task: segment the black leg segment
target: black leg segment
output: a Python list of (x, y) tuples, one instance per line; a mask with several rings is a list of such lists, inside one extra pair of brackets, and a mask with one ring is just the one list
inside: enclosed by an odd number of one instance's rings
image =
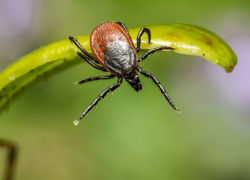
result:
[(164, 95), (166, 99), (173, 108), (173, 109), (179, 113), (180, 113), (180, 110), (177, 109), (174, 104), (171, 100), (167, 93), (163, 87), (160, 83), (156, 78), (155, 76), (148, 72), (142, 70), (142, 67), (141, 69), (138, 65), (137, 68), (138, 72), (139, 72), (143, 75), (147, 77), (152, 79), (153, 81), (158, 87), (163, 95)]
[(0, 139), (0, 147), (6, 148), (8, 150), (8, 154), (7, 163), (6, 172), (4, 178), (4, 180), (11, 180), (13, 179), (14, 169), (16, 164), (17, 150), (16, 146), (14, 144)]
[(127, 28), (124, 23), (120, 22), (115, 22), (118, 24), (122, 26), (127, 32), (128, 34), (129, 32)]
[(97, 65), (89, 59), (87, 58), (89, 57), (84, 56), (82, 53), (78, 52), (77, 53), (78, 55), (85, 60), (87, 60), (85, 61), (93, 67), (97, 69), (102, 71), (107, 72), (107, 70), (102, 67), (101, 67)]
[(137, 39), (137, 49), (136, 47), (137, 54), (140, 50), (141, 41), (141, 37), (145, 31), (148, 35), (148, 39), (150, 41), (148, 41), (150, 44), (151, 40), (151, 33), (149, 29), (145, 28), (141, 28), (138, 34)]
[(79, 82), (74, 83), (77, 85), (78, 84), (82, 84), (88, 82), (100, 80), (104, 80), (111, 79), (115, 77), (116, 76), (112, 74), (108, 76), (100, 76), (88, 78), (83, 80)]
[(177, 48), (174, 48), (166, 46), (160, 46), (162, 47), (158, 47), (150, 50), (143, 55), (142, 58), (138, 59), (138, 62), (140, 62), (145, 59), (151, 54), (157, 52), (155, 51), (160, 51), (165, 49), (166, 50), (174, 50)]
[(113, 91), (119, 87), (121, 85), (123, 77), (118, 77), (118, 79), (117, 83), (110, 86), (101, 93), (88, 107), (82, 114), (79, 118), (79, 120), (74, 121), (74, 124), (77, 125), (82, 118), (95, 106), (96, 106), (99, 101), (105, 97), (108, 93)]
[(74, 37), (70, 36), (69, 38), (71, 42), (72, 42), (81, 50), (83, 54), (90, 58), (92, 60), (99, 64), (97, 60), (86, 51)]

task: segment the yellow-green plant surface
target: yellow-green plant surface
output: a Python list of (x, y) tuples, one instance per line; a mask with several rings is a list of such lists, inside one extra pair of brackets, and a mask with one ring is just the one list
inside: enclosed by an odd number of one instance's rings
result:
[[(0, 113), (9, 106), (10, 102), (27, 89), (48, 78), (79, 63), (85, 62), (76, 55), (76, 46), (67, 39), (65, 39), (40, 48), (23, 57), (8, 67), (2, 72), (0, 74)], [(175, 52), (185, 54), (201, 56), (210, 61), (224, 68), (228, 72), (232, 71), (237, 62), (237, 58), (235, 54), (225, 41), (213, 33), (203, 28), (191, 25), (181, 24), (164, 24), (160, 25), (145, 26), (151, 30), (152, 39), (150, 44), (148, 44), (147, 34), (144, 34), (141, 39), (141, 49), (150, 49), (161, 46), (168, 46), (176, 48)], [(91, 52), (89, 41), (90, 35), (89, 35), (75, 37), (88, 52)], [(128, 29), (134, 43), (136, 43), (136, 37), (141, 27), (138, 28)]]

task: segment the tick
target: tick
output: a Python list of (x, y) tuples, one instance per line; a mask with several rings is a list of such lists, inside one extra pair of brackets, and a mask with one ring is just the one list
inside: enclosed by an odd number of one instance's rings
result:
[(77, 55), (84, 59), (85, 61), (93, 67), (101, 71), (108, 72), (111, 74), (107, 76), (99, 76), (85, 79), (74, 84), (82, 84), (88, 82), (99, 80), (103, 80), (110, 79), (117, 77), (118, 79), (116, 83), (110, 86), (101, 93), (87, 108), (81, 115), (78, 120), (74, 121), (74, 124), (77, 125), (84, 116), (102, 99), (110, 92), (111, 92), (118, 88), (122, 83), (123, 78), (127, 81), (134, 90), (138, 92), (143, 89), (139, 78), (137, 72), (147, 77), (152, 79), (166, 99), (175, 111), (180, 112), (175, 106), (167, 93), (155, 76), (148, 72), (142, 70), (142, 68), (137, 64), (147, 58), (150, 54), (163, 50), (175, 50), (173, 47), (163, 46), (152, 49), (147, 52), (139, 59), (137, 55), (140, 50), (141, 41), (141, 37), (143, 33), (147, 33), (148, 37), (148, 43), (151, 43), (151, 33), (149, 29), (145, 28), (141, 28), (138, 34), (137, 39), (137, 46), (136, 49), (129, 34), (128, 30), (124, 24), (120, 22), (108, 22), (100, 25), (95, 28), (91, 34), (90, 39), (90, 44), (94, 57), (89, 54), (80, 44), (76, 39), (70, 36), (69, 39), (78, 47), (81, 52), (77, 52)]

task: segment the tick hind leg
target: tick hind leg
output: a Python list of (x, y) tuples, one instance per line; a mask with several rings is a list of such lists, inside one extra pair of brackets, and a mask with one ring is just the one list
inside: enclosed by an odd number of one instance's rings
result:
[(79, 120), (74, 121), (74, 124), (77, 125), (84, 116), (87, 115), (88, 112), (95, 106), (96, 106), (99, 101), (105, 97), (108, 93), (113, 91), (119, 87), (121, 85), (122, 81), (122, 77), (119, 77), (117, 83), (110, 86), (101, 93), (88, 107), (81, 115), (79, 118)]
[(6, 148), (8, 150), (8, 154), (7, 163), (6, 171), (5, 175), (4, 180), (11, 180), (13, 179), (14, 169), (16, 163), (17, 149), (15, 145), (11, 143), (0, 139), (0, 147)]
[(151, 40), (151, 33), (149, 29), (147, 28), (141, 28), (138, 34), (137, 39), (137, 49), (136, 47), (137, 54), (140, 50), (141, 41), (141, 37), (145, 31), (148, 35), (148, 41), (150, 44)]
[(147, 77), (152, 79), (153, 81), (158, 87), (163, 95), (164, 95), (166, 99), (173, 108), (173, 109), (179, 113), (180, 113), (180, 110), (177, 109), (174, 104), (171, 100), (169, 96), (163, 87), (160, 83), (155, 76), (148, 72), (142, 70), (142, 67), (141, 69), (138, 65), (137, 68), (138, 72), (139, 72), (143, 75)]
[(75, 85), (80, 84), (82, 84), (88, 82), (100, 80), (104, 80), (111, 79), (115, 77), (116, 76), (112, 74), (108, 76), (100, 76), (88, 78), (83, 80), (79, 82), (75, 82)]
[(138, 59), (138, 62), (140, 62), (148, 57), (149, 55), (154, 53), (158, 51), (165, 50), (174, 50), (177, 48), (174, 48), (166, 46), (162, 46), (160, 47), (154, 48), (145, 53), (142, 57), (143, 58)]

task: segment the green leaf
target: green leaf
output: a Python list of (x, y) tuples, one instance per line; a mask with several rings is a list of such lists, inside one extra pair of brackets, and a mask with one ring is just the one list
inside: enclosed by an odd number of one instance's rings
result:
[[(40, 48), (23, 57), (8, 67), (2, 72), (0, 74), (0, 114), (3, 109), (7, 108), (12, 101), (26, 90), (40, 82), (56, 74), (84, 61), (77, 56), (75, 50), (77, 50), (76, 46), (67, 39), (65, 39)], [(193, 25), (177, 24), (164, 24), (160, 25), (145, 26), (151, 30), (152, 39), (149, 45), (146, 33), (143, 35), (141, 41), (141, 49), (150, 49), (161, 46), (168, 46), (176, 48), (175, 52), (185, 54), (201, 56), (210, 61), (224, 68), (228, 72), (232, 71), (237, 62), (237, 57), (225, 41), (213, 33), (205, 29)], [(91, 52), (89, 41), (90, 35), (85, 35), (76, 37), (82, 46), (89, 52)], [(129, 31), (134, 43), (136, 43), (136, 38), (140, 28), (132, 28), (134, 29), (129, 29)]]

